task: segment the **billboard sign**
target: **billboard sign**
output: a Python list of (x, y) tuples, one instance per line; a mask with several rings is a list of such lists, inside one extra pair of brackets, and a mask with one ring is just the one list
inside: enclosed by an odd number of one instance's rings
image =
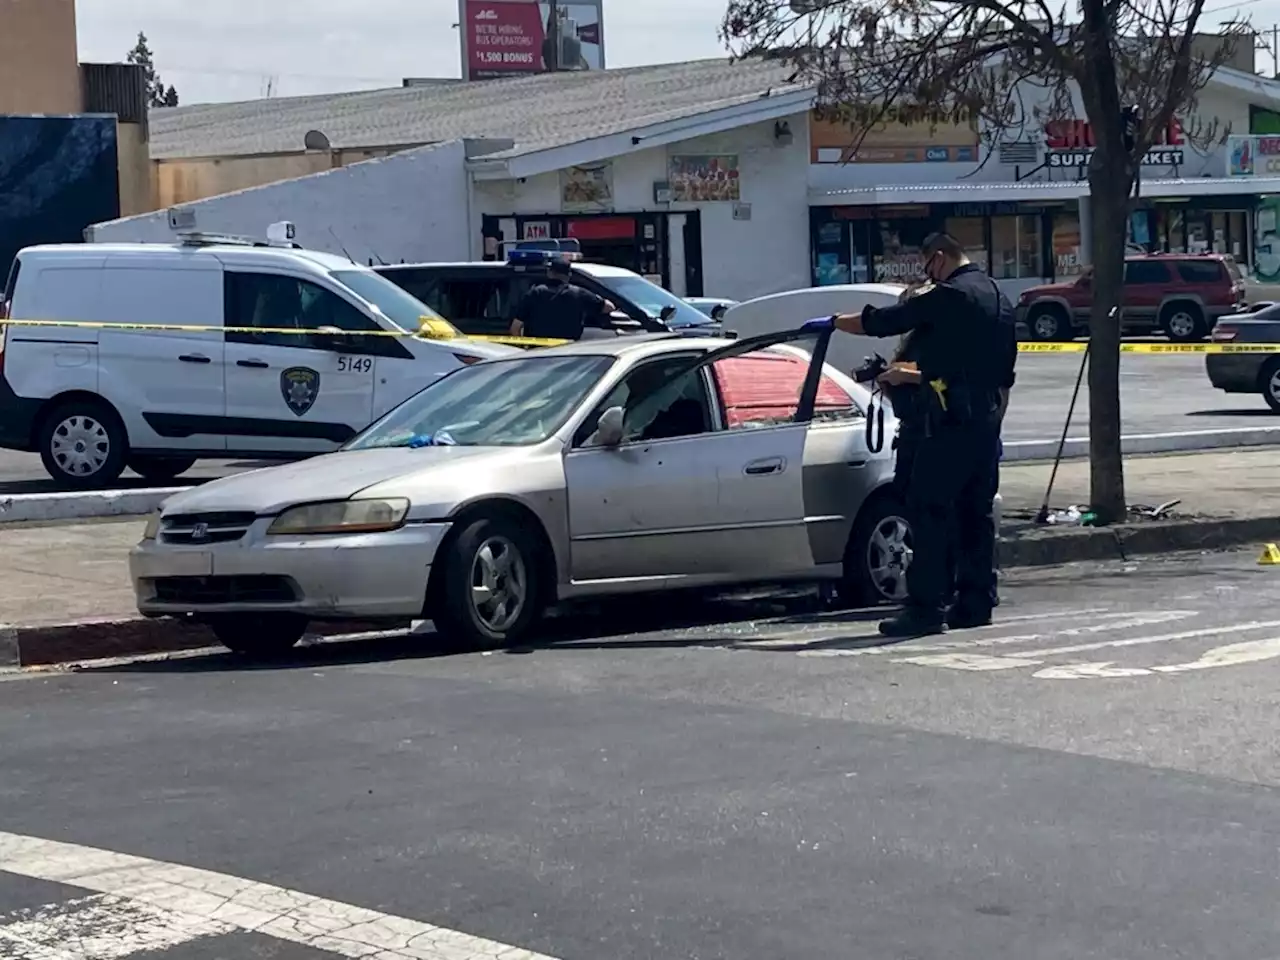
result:
[(460, 26), (464, 80), (477, 80), (543, 73), (553, 70), (599, 70), (604, 68), (602, 0), (460, 0)]

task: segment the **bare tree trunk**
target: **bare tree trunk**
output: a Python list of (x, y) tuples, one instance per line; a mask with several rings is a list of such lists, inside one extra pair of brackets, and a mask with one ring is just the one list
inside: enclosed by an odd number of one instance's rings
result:
[(1110, 316), (1112, 309), (1121, 304), (1129, 201), (1128, 189), (1129, 179), (1122, 168), (1110, 173), (1095, 156), (1095, 167), (1090, 173), (1092, 226), (1093, 298), (1090, 324), (1089, 407), (1091, 505), (1101, 524), (1121, 522), (1127, 516), (1121, 447), (1121, 416), (1119, 387), (1121, 331), (1120, 315)]

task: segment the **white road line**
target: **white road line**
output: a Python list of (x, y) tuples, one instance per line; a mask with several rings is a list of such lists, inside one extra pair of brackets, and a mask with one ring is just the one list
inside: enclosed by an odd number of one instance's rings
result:
[[(1133, 629), (1194, 617), (1199, 612), (1187, 610), (1172, 610), (1113, 613), (1099, 616), (1104, 622), (1054, 631), (1002, 636), (968, 636), (972, 631), (965, 631), (966, 637), (962, 639), (923, 644), (912, 643), (909, 648), (912, 653), (936, 653), (1033, 642), (1054, 637), (1069, 637)], [(862, 656), (889, 655), (903, 652), (902, 644), (886, 643), (858, 648), (837, 648), (797, 651), (798, 656), (815, 657)], [(1006, 625), (1010, 621), (1002, 619), (989, 626), (977, 630), (988, 630)], [(837, 639), (842, 635), (836, 634), (827, 639)], [(796, 646), (800, 642), (792, 640), (790, 646)], [(864, 639), (874, 639), (873, 635), (867, 634)]]
[(0, 917), (0, 958), (19, 960), (121, 960), (134, 954), (161, 951), (198, 939), (235, 932), (230, 925), (154, 908), (147, 904), (103, 895), (97, 895)]
[[(206, 923), (263, 935), (362, 960), (553, 960), (529, 951), (436, 926), (229, 875), (74, 844), (57, 842), (0, 831), (0, 871), (94, 891), (181, 916), (185, 925)], [(80, 960), (79, 955), (65, 950), (49, 960)]]
[[(1127, 638), (1015, 652), (1003, 657), (980, 657), (957, 654), (928, 655), (894, 659), (895, 663), (978, 671), (989, 671), (1017, 669), (1040, 665), (1044, 658), (1092, 651), (1195, 639), (1235, 632), (1243, 632), (1280, 626), (1280, 621), (1254, 621), (1151, 636)], [(1066, 669), (1055, 671), (1053, 678), (1064, 679)]]

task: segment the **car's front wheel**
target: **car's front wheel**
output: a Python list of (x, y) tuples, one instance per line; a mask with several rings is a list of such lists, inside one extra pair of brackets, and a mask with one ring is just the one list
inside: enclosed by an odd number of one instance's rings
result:
[(1263, 367), (1259, 375), (1260, 390), (1265, 401), (1273, 411), (1280, 413), (1280, 357), (1273, 357)]
[(912, 557), (911, 530), (903, 509), (896, 499), (888, 495), (881, 495), (866, 504), (856, 521), (846, 548), (840, 592), (843, 603), (848, 606), (869, 606), (887, 602), (899, 603), (907, 598), (906, 572)]
[(268, 658), (282, 655), (294, 647), (305, 634), (308, 623), (307, 618), (295, 614), (281, 613), (265, 613), (261, 614), (231, 614), (219, 615), (208, 620), (208, 625), (220, 643), (236, 654), (256, 658)]
[(539, 543), (518, 520), (502, 516), (491, 516), (471, 520), (445, 550), (441, 583), (427, 613), (441, 633), (474, 649), (490, 649), (512, 645), (525, 635), (542, 613), (543, 599)]

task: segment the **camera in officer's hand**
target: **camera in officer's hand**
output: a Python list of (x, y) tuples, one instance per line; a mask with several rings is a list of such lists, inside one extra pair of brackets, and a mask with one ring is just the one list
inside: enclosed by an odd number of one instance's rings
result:
[(874, 381), (889, 368), (888, 360), (877, 354), (865, 358), (862, 366), (852, 371), (852, 376), (856, 383), (862, 384)]

